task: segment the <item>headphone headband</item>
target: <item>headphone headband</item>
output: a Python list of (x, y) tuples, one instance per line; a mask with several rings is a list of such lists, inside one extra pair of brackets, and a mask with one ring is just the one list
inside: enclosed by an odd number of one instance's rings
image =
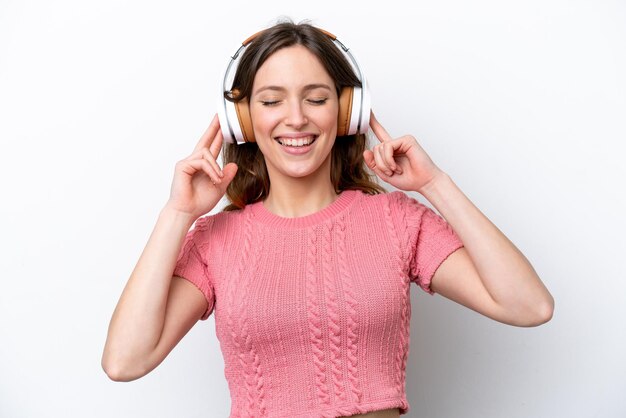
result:
[[(221, 95), (218, 104), (218, 117), (225, 142), (241, 144), (248, 142), (255, 142), (250, 116), (248, 103), (246, 99), (236, 102), (225, 99), (227, 94), (237, 93), (236, 89), (232, 90), (232, 83), (241, 58), (245, 50), (251, 42), (268, 29), (257, 32), (243, 41), (229, 61), (221, 81), (220, 89)], [(355, 58), (347, 47), (337, 39), (335, 35), (321, 28), (315, 28), (323, 33), (331, 39), (335, 45), (343, 54), (361, 83), (361, 87), (344, 87), (340, 93), (337, 136), (353, 135), (366, 132), (369, 128), (370, 104), (369, 88), (362, 70)]]

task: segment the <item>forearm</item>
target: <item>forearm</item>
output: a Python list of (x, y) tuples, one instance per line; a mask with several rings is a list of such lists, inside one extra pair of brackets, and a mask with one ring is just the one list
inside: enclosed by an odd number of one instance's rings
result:
[(516, 247), (465, 195), (447, 174), (443, 173), (425, 187), (418, 191), (430, 202), (452, 227), (463, 243), (486, 289), (496, 303), (508, 311), (520, 312), (527, 311), (529, 306), (537, 306), (549, 312), (554, 304), (552, 297), (527, 259)]
[(194, 220), (175, 211), (165, 208), (160, 212), (157, 222), (145, 247), (124, 289), (112, 316), (102, 360), (103, 367), (112, 369), (116, 368), (139, 367), (157, 344), (163, 330), (166, 306), (173, 272), (177, 258), (185, 236)]

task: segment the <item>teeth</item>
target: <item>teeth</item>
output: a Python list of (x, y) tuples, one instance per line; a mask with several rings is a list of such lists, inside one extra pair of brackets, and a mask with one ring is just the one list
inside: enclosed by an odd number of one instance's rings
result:
[(283, 145), (289, 146), (298, 147), (309, 145), (313, 142), (315, 138), (312, 136), (308, 136), (310, 137), (302, 138), (278, 138), (279, 142)]

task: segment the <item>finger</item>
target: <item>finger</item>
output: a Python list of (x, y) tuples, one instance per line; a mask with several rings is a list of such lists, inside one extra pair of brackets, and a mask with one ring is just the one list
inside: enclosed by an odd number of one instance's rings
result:
[(207, 148), (202, 149), (203, 153), (202, 158), (204, 158), (211, 166), (220, 176), (221, 177), (223, 177), (223, 173), (221, 169), (215, 160), (214, 156), (213, 156)]
[(207, 129), (202, 136), (194, 148), (194, 152), (202, 148), (208, 147), (208, 145), (212, 143), (217, 133), (220, 129), (219, 120), (216, 114), (215, 115)]
[(392, 138), (379, 122), (372, 111), (370, 115), (370, 125), (375, 135), (379, 140), (381, 142), (389, 141), (393, 139)]
[(187, 161), (187, 163), (190, 167), (194, 168), (196, 172), (201, 170), (209, 177), (214, 185), (222, 182), (221, 178), (215, 170), (209, 163), (206, 159), (199, 159), (197, 160)]
[(196, 150), (191, 154), (184, 159), (189, 161), (191, 160), (195, 160), (202, 159), (204, 155), (205, 150), (207, 150), (206, 146), (205, 148), (200, 148)]
[(389, 180), (389, 176), (387, 176), (385, 172), (380, 169), (380, 167), (376, 166), (371, 170), (375, 173), (373, 174), (377, 175), (380, 178), (384, 180), (384, 181), (388, 181)]
[(376, 166), (373, 153), (371, 150), (365, 150), (363, 153), (364, 160), (368, 168), (372, 169)]
[(374, 156), (376, 164), (376, 168), (383, 172), (388, 176), (392, 175), (392, 172), (386, 162), (382, 154), (382, 145), (379, 145), (374, 148)]
[(376, 175), (385, 181), (389, 181), (389, 176), (388, 176), (382, 171), (380, 169), (376, 164), (373, 152), (369, 150), (365, 150), (363, 154), (364, 160), (367, 165), (374, 173)]
[(221, 130), (222, 129), (219, 129), (216, 136), (214, 140), (211, 144), (209, 148), (210, 152), (216, 160), (221, 150), (222, 145), (223, 141), (223, 134)]
[(211, 164), (206, 160), (200, 160), (200, 163), (202, 167), (202, 169), (211, 180), (212, 184), (219, 184), (223, 181), (222, 180), (221, 176), (217, 173)]
[(386, 182), (389, 182), (390, 178), (386, 173), (382, 171), (377, 167), (373, 169), (374, 173), (380, 178)]
[(381, 144), (381, 156), (391, 171), (397, 172), (399, 168), (394, 158), (394, 153), (396, 145), (395, 141), (392, 141)]
[(207, 160), (202, 160), (202, 164), (203, 170), (211, 179), (213, 184), (214, 185), (222, 183), (222, 179), (219, 173), (215, 171), (215, 170)]
[[(204, 148), (199, 148), (190, 154), (184, 159), (188, 161), (195, 160), (201, 160), (205, 155), (209, 155), (209, 149), (206, 147), (202, 147)], [(213, 158), (213, 156), (211, 153), (211, 158)]]
[(238, 170), (238, 166), (235, 163), (231, 162), (227, 164), (223, 167), (224, 176), (222, 180), (226, 185), (226, 186), (232, 181), (236, 174)]

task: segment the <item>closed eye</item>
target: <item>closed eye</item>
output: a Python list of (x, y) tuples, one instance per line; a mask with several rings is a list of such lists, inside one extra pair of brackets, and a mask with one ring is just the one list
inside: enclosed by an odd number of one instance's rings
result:
[(322, 98), (324, 99), (309, 99), (308, 101), (312, 104), (317, 105), (321, 105), (325, 104), (328, 99), (326, 98)]
[(279, 103), (279, 101), (271, 101), (267, 100), (263, 101), (262, 99), (261, 104), (264, 106), (273, 106)]

